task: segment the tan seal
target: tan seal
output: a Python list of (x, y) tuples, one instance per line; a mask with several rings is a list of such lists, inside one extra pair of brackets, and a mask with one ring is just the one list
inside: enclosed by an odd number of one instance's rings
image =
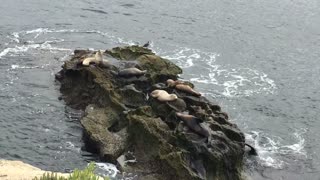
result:
[(90, 57), (86, 58), (82, 61), (82, 65), (84, 66), (88, 66), (92, 63), (99, 64), (103, 62), (102, 54), (101, 51), (97, 51), (94, 57)]
[(137, 68), (133, 67), (131, 68), (127, 68), (122, 70), (118, 72), (118, 76), (123, 77), (127, 77), (140, 76), (144, 75), (147, 71), (145, 70), (141, 70)]
[(207, 130), (200, 126), (199, 121), (200, 121), (197, 117), (190, 115), (177, 112), (176, 114), (189, 128), (191, 130), (199, 135), (206, 137), (208, 137), (209, 136), (209, 132)]
[(160, 101), (162, 102), (173, 101), (177, 99), (178, 99), (177, 95), (173, 94), (169, 94), (164, 90), (156, 90), (152, 91), (150, 95), (154, 98), (156, 98)]
[(100, 51), (97, 51), (94, 57), (90, 57), (86, 58), (82, 61), (82, 65), (84, 66), (88, 66), (93, 63), (100, 66), (100, 67), (107, 68), (111, 67), (111, 65), (108, 60), (104, 59), (103, 60), (102, 51), (98, 50)]
[(178, 81), (171, 80), (173, 79), (168, 79), (167, 82), (168, 86), (171, 87), (175, 87), (177, 89), (190, 94), (193, 95), (197, 96), (201, 96), (201, 94), (193, 89), (193, 88), (186, 84), (182, 81), (176, 80)]

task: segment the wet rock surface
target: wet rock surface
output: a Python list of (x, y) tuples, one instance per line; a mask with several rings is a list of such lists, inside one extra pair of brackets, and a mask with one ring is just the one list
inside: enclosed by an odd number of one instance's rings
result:
[[(129, 46), (125, 47), (117, 47), (103, 52), (103, 58), (109, 61), (110, 66), (102, 66), (98, 64), (92, 64), (86, 67), (80, 63), (85, 58), (93, 55), (97, 52), (85, 50), (75, 50), (73, 57), (62, 66), (62, 70), (56, 75), (56, 79), (61, 83), (62, 98), (68, 106), (85, 111), (84, 116), (81, 120), (84, 130), (84, 136), (87, 149), (100, 155), (101, 159), (110, 162), (117, 163), (122, 171), (137, 174), (138, 179), (224, 179), (229, 180), (243, 179), (242, 172), (242, 166), (244, 154), (245, 139), (243, 134), (236, 125), (228, 121), (228, 115), (222, 111), (220, 106), (216, 103), (211, 102), (202, 96), (194, 96), (167, 86), (166, 81), (170, 79), (177, 80), (182, 71), (179, 67), (171, 62), (156, 55), (149, 49), (137, 46)], [(162, 102), (150, 96), (150, 92), (157, 89), (164, 90), (171, 94), (176, 94), (178, 98), (174, 101)], [(142, 70), (146, 70), (146, 74), (137, 76), (129, 74), (124, 77), (118, 76), (118, 72), (124, 69), (133, 67)], [(181, 119), (181, 114), (192, 115), (185, 119)], [(197, 133), (194, 126), (206, 133)], [(194, 87), (190, 82), (190, 87)]]

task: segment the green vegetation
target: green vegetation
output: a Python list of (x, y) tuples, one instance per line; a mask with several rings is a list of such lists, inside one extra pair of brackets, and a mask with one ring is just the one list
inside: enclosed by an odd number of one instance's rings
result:
[(90, 163), (84, 170), (80, 170), (76, 169), (69, 175), (69, 177), (58, 176), (57, 173), (44, 173), (41, 178), (36, 177), (32, 180), (99, 180), (100, 177), (100, 179), (109, 180), (109, 178), (107, 177), (103, 178), (98, 176), (94, 174), (95, 166), (95, 164), (94, 163)]

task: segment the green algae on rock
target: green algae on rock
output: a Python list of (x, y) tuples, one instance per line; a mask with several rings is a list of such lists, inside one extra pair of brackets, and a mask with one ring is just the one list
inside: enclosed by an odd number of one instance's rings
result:
[[(84, 117), (80, 118), (84, 130), (86, 149), (98, 153), (103, 160), (119, 164), (122, 171), (137, 174), (140, 179), (184, 179), (188, 180), (205, 179), (212, 179), (229, 180), (243, 179), (242, 172), (242, 164), (244, 153), (244, 146), (245, 140), (243, 134), (234, 123), (229, 122), (227, 114), (221, 111), (221, 107), (215, 103), (211, 102), (204, 97), (195, 97), (183, 92), (179, 92), (172, 88), (165, 85), (168, 79), (176, 80), (182, 72), (180, 68), (168, 60), (155, 55), (150, 49), (137, 46), (126, 46), (104, 51), (104, 56), (117, 59), (108, 68), (97, 65), (91, 65), (87, 67), (78, 66), (82, 59), (95, 53), (94, 51), (82, 50), (75, 50), (73, 57), (62, 66), (63, 68), (56, 76), (61, 84), (60, 92), (67, 105), (79, 109), (85, 110)], [(209, 132), (208, 138), (198, 135), (188, 129), (183, 122), (176, 117), (175, 112), (182, 112), (187, 111), (192, 115), (202, 120), (199, 124)], [(149, 96), (150, 92), (158, 88), (163, 89), (178, 96), (177, 100), (170, 102), (161, 102)], [(136, 67), (147, 72), (144, 76), (126, 78), (117, 76), (115, 72), (129, 66)]]

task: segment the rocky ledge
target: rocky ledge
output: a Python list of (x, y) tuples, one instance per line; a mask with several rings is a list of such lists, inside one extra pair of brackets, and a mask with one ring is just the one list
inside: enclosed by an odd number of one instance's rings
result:
[(122, 172), (129, 172), (138, 175), (139, 179), (182, 179), (186, 180), (207, 179), (232, 180), (243, 179), (242, 170), (245, 143), (245, 139), (243, 134), (236, 125), (228, 121), (228, 116), (217, 103), (211, 102), (194, 90), (193, 84), (177, 80), (182, 71), (179, 67), (168, 60), (155, 55), (150, 49), (137, 46), (125, 46), (103, 51), (75, 50), (71, 59), (65, 62), (61, 71), (56, 74), (56, 78), (61, 84), (60, 90), (62, 94), (61, 98), (71, 107), (84, 110), (84, 116), (80, 119), (84, 129), (84, 137), (87, 150), (99, 154), (102, 160), (109, 162), (116, 163)]

